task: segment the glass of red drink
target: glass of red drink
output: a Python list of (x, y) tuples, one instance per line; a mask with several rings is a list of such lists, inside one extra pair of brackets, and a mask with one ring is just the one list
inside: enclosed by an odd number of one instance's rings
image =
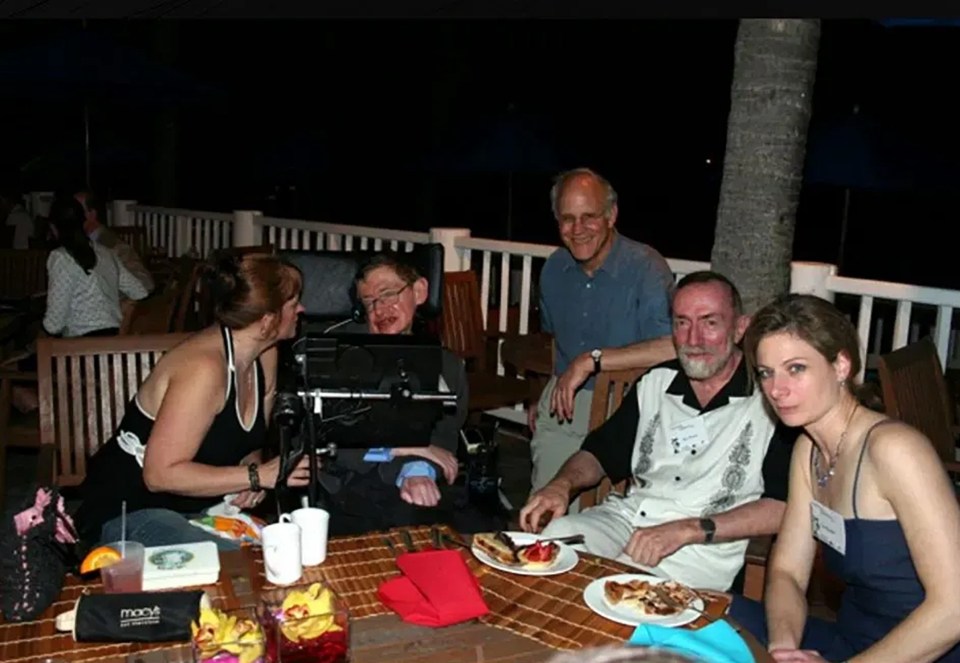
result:
[(262, 593), (259, 613), (266, 639), (266, 663), (347, 663), (350, 659), (350, 615), (345, 603), (324, 583), (315, 583), (267, 590)]
[(106, 545), (112, 548), (122, 555), (121, 559), (100, 569), (105, 593), (137, 593), (142, 591), (142, 583), (145, 548), (141, 543), (130, 541), (110, 543)]

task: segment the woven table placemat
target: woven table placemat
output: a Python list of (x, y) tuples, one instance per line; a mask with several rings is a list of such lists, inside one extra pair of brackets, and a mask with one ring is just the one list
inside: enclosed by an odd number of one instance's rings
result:
[[(71, 632), (57, 632), (55, 623), (56, 615), (72, 610), (76, 601), (85, 590), (94, 593), (102, 593), (102, 583), (85, 581), (75, 576), (67, 575), (59, 598), (36, 619), (26, 622), (0, 622), (0, 660), (4, 663), (33, 663), (48, 657), (59, 657), (72, 662), (94, 663), (100, 661), (125, 660), (129, 654), (176, 649), (181, 649), (184, 662), (193, 660), (190, 645), (172, 645), (168, 643), (76, 643)], [(203, 587), (214, 603), (227, 593), (219, 580), (217, 584)]]
[[(636, 570), (613, 561), (582, 554), (574, 570), (554, 576), (528, 576), (506, 573), (482, 564), (466, 548), (458, 548), (467, 565), (477, 575), (490, 613), (478, 621), (534, 640), (551, 648), (570, 650), (596, 645), (622, 643), (628, 639), (633, 629), (612, 622), (594, 613), (582, 601), (583, 589), (596, 578)], [(192, 659), (189, 645), (118, 643), (74, 643), (72, 634), (56, 632), (54, 616), (71, 609), (83, 590), (102, 591), (100, 583), (84, 583), (79, 578), (68, 577), (60, 598), (34, 621), (19, 623), (0, 623), (0, 661), (7, 663), (35, 663), (46, 657), (60, 657), (75, 663), (93, 663), (122, 660), (129, 654), (179, 649), (185, 662)], [(329, 543), (327, 559), (322, 565), (306, 569), (300, 584), (324, 580), (346, 601), (354, 618), (359, 619), (392, 613), (377, 599), (377, 589), (385, 581), (399, 575), (394, 554), (406, 551), (400, 528), (388, 532), (332, 539)], [(407, 528), (416, 549), (421, 550), (432, 544), (431, 527)], [(218, 584), (204, 587), (215, 605), (233, 595), (233, 589), (226, 586), (222, 576)], [(257, 550), (247, 559), (258, 578), (253, 579), (253, 587), (272, 587), (263, 576), (262, 557)], [(719, 616), (726, 607), (728, 600), (720, 595), (704, 594), (709, 614)], [(458, 540), (464, 539), (449, 528), (441, 527), (446, 534)], [(688, 627), (697, 628), (708, 622), (701, 618)]]
[[(624, 643), (635, 629), (611, 621), (593, 612), (582, 600), (583, 589), (595, 579), (620, 573), (637, 573), (636, 569), (614, 561), (581, 553), (577, 566), (569, 572), (552, 576), (530, 576), (507, 573), (482, 564), (468, 550), (460, 548), (467, 564), (478, 577), (490, 613), (479, 621), (533, 639), (555, 649), (573, 650), (589, 646)], [(391, 613), (377, 598), (377, 588), (386, 580), (399, 575), (394, 559), (394, 553), (384, 540), (388, 538), (397, 552), (406, 552), (400, 528), (388, 532), (336, 539), (329, 542), (327, 559), (321, 566), (306, 569), (301, 583), (326, 581), (347, 603), (353, 616), (359, 618)], [(703, 593), (708, 615), (720, 616), (726, 608), (729, 600), (721, 594)], [(416, 549), (420, 550), (432, 544), (431, 527), (407, 528)], [(440, 527), (445, 533), (460, 540), (464, 539), (448, 527)], [(709, 622), (701, 617), (688, 628), (699, 628)], [(258, 558), (258, 572), (263, 573), (262, 562)], [(263, 579), (264, 587), (273, 587)]]

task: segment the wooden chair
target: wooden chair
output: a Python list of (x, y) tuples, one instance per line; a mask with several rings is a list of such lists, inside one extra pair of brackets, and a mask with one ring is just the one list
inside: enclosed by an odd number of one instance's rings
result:
[(151, 252), (149, 245), (146, 228), (142, 226), (111, 226), (110, 230), (116, 235), (118, 239), (131, 247), (141, 259), (145, 259)]
[(479, 287), (476, 274), (472, 271), (446, 272), (444, 276), (442, 311), (440, 321), (440, 337), (443, 345), (466, 361), (469, 386), (469, 410), (474, 412), (509, 406), (529, 400), (536, 385), (533, 381), (498, 375), (496, 371), (496, 347), (499, 340), (508, 336), (485, 330), (483, 326)]
[(198, 299), (201, 287), (201, 279), (204, 267), (204, 262), (186, 257), (181, 257), (168, 288), (173, 288), (177, 294), (177, 300), (174, 310), (171, 331), (176, 332), (183, 332), (194, 331), (200, 328)]
[(27, 300), (32, 297), (43, 295), (47, 289), (47, 272), (46, 265), (49, 252), (44, 249), (0, 249), (0, 300)]
[[(635, 382), (646, 372), (646, 368), (614, 371), (601, 371), (596, 377), (593, 392), (588, 429), (592, 431), (604, 423), (620, 406), (626, 393)], [(588, 489), (579, 495), (581, 511), (591, 506), (601, 503), (612, 490), (624, 495), (628, 482), (622, 481), (614, 486), (606, 476), (595, 488)]]
[(158, 293), (141, 300), (133, 302), (126, 312), (120, 326), (119, 335), (125, 335), (162, 334), (171, 332), (181, 295), (181, 287), (171, 286)]
[(39, 425), (36, 413), (22, 414), (13, 408), (13, 389), (15, 385), (35, 386), (37, 381), (37, 373), (0, 368), (0, 513), (3, 509), (6, 490), (5, 482), (7, 450), (11, 448), (36, 448), (40, 445)]
[(85, 476), (87, 459), (115, 432), (128, 404), (164, 352), (186, 339), (187, 334), (164, 334), (158, 335), (61, 339), (57, 338), (43, 338), (38, 341), (38, 371), (40, 414), (41, 467), (40, 479), (62, 486), (78, 486)]
[(916, 428), (931, 440), (945, 467), (953, 478), (960, 470), (960, 464), (956, 457), (956, 432), (953, 405), (934, 342), (928, 337), (879, 357), (879, 373), (885, 411), (890, 416), (898, 419)]

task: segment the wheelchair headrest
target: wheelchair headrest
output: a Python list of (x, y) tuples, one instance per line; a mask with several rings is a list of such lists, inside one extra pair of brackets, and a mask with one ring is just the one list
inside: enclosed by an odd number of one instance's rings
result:
[[(365, 312), (356, 295), (355, 278), (360, 268), (369, 260), (384, 251), (318, 251), (285, 249), (278, 251), (278, 255), (297, 266), (303, 274), (303, 289), (301, 300), (307, 319), (338, 321), (352, 318), (356, 323), (365, 320)], [(398, 258), (416, 269), (428, 282), (428, 298), (419, 308), (419, 313), (426, 319), (436, 318), (441, 312), (444, 263), (444, 250), (442, 244), (415, 245), (411, 252), (397, 254)]]

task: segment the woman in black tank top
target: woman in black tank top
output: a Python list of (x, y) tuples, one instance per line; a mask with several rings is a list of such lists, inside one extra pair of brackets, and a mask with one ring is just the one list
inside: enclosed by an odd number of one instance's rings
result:
[[(263, 254), (237, 256), (224, 251), (212, 257), (206, 274), (213, 295), (216, 324), (195, 334), (164, 355), (128, 405), (116, 433), (90, 460), (81, 492), (83, 501), (75, 517), (83, 540), (89, 544), (119, 539), (121, 505), (127, 503), (127, 538), (151, 546), (212, 540), (225, 549), (234, 544), (190, 524), (189, 520), (232, 494), (231, 504), (247, 509), (262, 501), (265, 489), (274, 489), (279, 471), (279, 458), (262, 463), (261, 452), (273, 402), (277, 364), (276, 342), (295, 335), (302, 281), (298, 269), (274, 256)], [(304, 462), (290, 475), (289, 486), (304, 486), (309, 476)]]

